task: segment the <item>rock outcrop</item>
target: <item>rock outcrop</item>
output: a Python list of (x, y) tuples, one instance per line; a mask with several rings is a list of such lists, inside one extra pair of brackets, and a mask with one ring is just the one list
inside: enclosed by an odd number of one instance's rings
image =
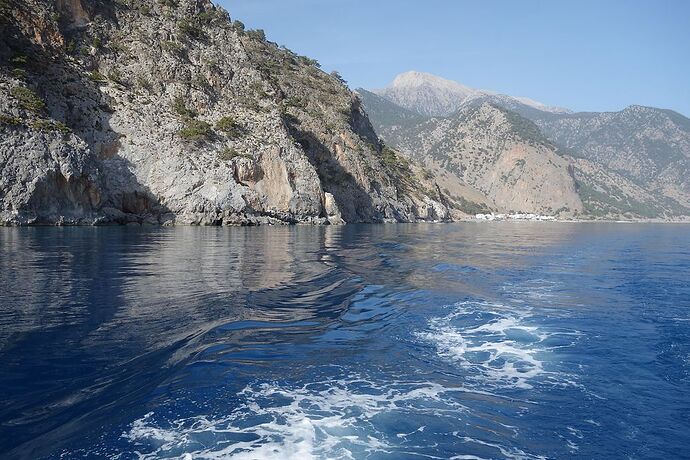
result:
[(0, 223), (15, 225), (34, 224), (150, 223), (161, 224), (240, 225), (271, 223), (326, 223), (443, 220), (449, 217), (433, 182), (415, 172), (415, 167), (402, 159), (391, 161), (354, 94), (337, 77), (321, 71), (316, 62), (267, 41), (262, 31), (244, 31), (244, 26), (207, 0), (185, 0), (152, 2), (60, 0), (2, 0), (0, 38)]

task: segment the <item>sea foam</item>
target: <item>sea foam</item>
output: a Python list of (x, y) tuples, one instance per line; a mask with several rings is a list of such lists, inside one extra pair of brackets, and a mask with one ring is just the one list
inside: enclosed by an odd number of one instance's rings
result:
[[(435, 346), (438, 355), (445, 360), (451, 361), (461, 367), (468, 382), (480, 383), (484, 387), (511, 387), (529, 389), (537, 382), (564, 383), (573, 381), (567, 373), (546, 368), (549, 352), (559, 347), (572, 345), (577, 337), (577, 333), (551, 330), (543, 326), (532, 323), (531, 310), (523, 306), (514, 306), (510, 307), (500, 304), (478, 301), (464, 301), (452, 305), (450, 313), (445, 316), (433, 318), (428, 321), (428, 327), (416, 334), (422, 340)], [(552, 344), (556, 342), (561, 343), (557, 347)]]
[[(317, 382), (296, 386), (277, 383), (260, 383), (248, 385), (238, 395), (243, 402), (226, 416), (215, 418), (201, 416), (161, 423), (154, 414), (148, 414), (135, 422), (123, 437), (134, 446), (146, 446), (137, 456), (143, 460), (166, 458), (221, 459), (298, 459), (302, 460), (327, 458), (354, 459), (407, 453), (422, 452), (427, 449), (427, 427), (419, 421), (424, 418), (442, 421), (447, 426), (462, 426), (470, 411), (457, 396), (468, 392), (460, 388), (448, 388), (433, 382), (380, 382), (354, 377)], [(516, 448), (488, 444), (484, 441), (468, 436), (465, 431), (445, 431), (456, 453), (468, 452), (456, 458), (540, 458)], [(506, 438), (512, 435), (511, 427), (495, 425), (494, 433), (505, 432)], [(391, 430), (391, 422), (400, 427), (397, 432)], [(490, 455), (482, 456), (473, 455), (479, 450)]]

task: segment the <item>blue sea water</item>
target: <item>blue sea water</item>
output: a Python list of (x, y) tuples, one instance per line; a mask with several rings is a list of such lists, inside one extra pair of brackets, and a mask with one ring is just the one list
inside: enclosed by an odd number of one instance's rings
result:
[(33, 228), (0, 230), (0, 458), (221, 459), (391, 459), (690, 458), (690, 225), (588, 224), (501, 222), (476, 224), (261, 228)]

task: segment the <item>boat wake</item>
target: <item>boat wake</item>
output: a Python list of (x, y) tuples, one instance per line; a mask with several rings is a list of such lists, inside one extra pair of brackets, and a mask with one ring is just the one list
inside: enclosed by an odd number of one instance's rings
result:
[(576, 332), (550, 329), (538, 323), (531, 310), (523, 306), (513, 307), (485, 302), (466, 301), (455, 304), (448, 315), (431, 319), (426, 329), (417, 333), (417, 337), (434, 345), (439, 356), (461, 367), (468, 381), (478, 383), (484, 388), (502, 388), (509, 387), (529, 389), (538, 383), (565, 385), (575, 384), (572, 373), (548, 367), (549, 355), (558, 349), (573, 346), (580, 335)]
[[(225, 416), (218, 418), (199, 416), (165, 423), (151, 413), (136, 421), (123, 436), (132, 445), (146, 447), (137, 455), (143, 460), (163, 458), (226, 459), (301, 459), (334, 458), (351, 459), (420, 454), (428, 450), (428, 438), (434, 433), (446, 437), (448, 453), (468, 452), (455, 458), (496, 458), (535, 459), (540, 457), (528, 454), (516, 447), (489, 443), (467, 433), (475, 426), (469, 409), (460, 402), (467, 391), (428, 382), (411, 383), (407, 382), (377, 383), (367, 379), (350, 378), (336, 381), (329, 380), (292, 387), (275, 383), (259, 383), (247, 386), (239, 393), (242, 403)], [(507, 438), (514, 436), (514, 428), (494, 422), (492, 433), (502, 433)]]

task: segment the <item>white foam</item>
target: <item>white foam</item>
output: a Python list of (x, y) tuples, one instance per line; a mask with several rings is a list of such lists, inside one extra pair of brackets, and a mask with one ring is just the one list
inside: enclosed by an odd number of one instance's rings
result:
[[(152, 414), (148, 414), (133, 424), (123, 436), (135, 445), (149, 445), (151, 452), (139, 455), (139, 459), (178, 458), (191, 454), (193, 459), (277, 459), (356, 458), (375, 452), (387, 452), (395, 448), (371, 422), (377, 415), (388, 412), (428, 414), (450, 411), (458, 416), (466, 408), (445, 395), (450, 392), (465, 391), (460, 389), (449, 389), (431, 382), (378, 384), (360, 379), (343, 380), (312, 383), (296, 388), (283, 387), (277, 384), (248, 385), (239, 395), (245, 401), (225, 417), (214, 419), (204, 416), (174, 421), (167, 429), (157, 425)], [(389, 436), (393, 439), (403, 439), (424, 431), (425, 427), (421, 426), (412, 431)], [(204, 446), (204, 440), (214, 438), (212, 445)], [(240, 437), (251, 439), (239, 441)]]
[(443, 317), (431, 319), (426, 330), (420, 332), (416, 335), (436, 347), (438, 355), (463, 367), (469, 381), (478, 381), (484, 386), (506, 386), (529, 389), (533, 387), (534, 382), (543, 377), (550, 381), (567, 385), (574, 380), (568, 374), (555, 372), (545, 369), (545, 357), (554, 347), (545, 346), (545, 341), (555, 335), (561, 334), (565, 336), (573, 334), (550, 331), (529, 323), (532, 314), (530, 310), (524, 306), (508, 308), (504, 305), (469, 301), (455, 304), (450, 314)]

